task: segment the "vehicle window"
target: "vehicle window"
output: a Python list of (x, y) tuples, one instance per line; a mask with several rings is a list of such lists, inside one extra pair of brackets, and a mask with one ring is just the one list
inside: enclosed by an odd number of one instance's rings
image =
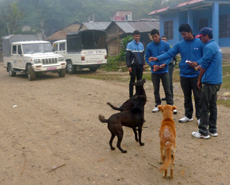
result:
[(60, 43), (59, 48), (60, 46), (59, 50), (61, 51), (65, 50), (65, 43)]
[(22, 54), (22, 52), (21, 45), (18, 45), (18, 54)]
[(51, 52), (52, 50), (52, 45), (51, 47), (50, 43), (35, 43), (31, 44), (24, 44), (22, 45), (24, 53), (25, 54), (30, 54), (42, 52), (42, 53), (45, 52)]
[(54, 43), (53, 46), (53, 51), (57, 51), (58, 49), (58, 44)]
[(12, 49), (12, 53), (15, 54), (17, 54), (17, 46), (15, 45), (11, 46), (14, 47)]

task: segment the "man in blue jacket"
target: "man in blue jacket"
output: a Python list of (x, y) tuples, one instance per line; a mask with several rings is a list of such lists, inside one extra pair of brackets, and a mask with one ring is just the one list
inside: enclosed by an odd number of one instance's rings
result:
[[(184, 96), (185, 117), (179, 119), (179, 122), (185, 123), (186, 122), (193, 121), (192, 115), (193, 115), (192, 93), (192, 91), (194, 96), (196, 113), (195, 114), (197, 118), (197, 123), (201, 122), (200, 121), (200, 102), (201, 92), (199, 88), (198, 89), (197, 84), (199, 73), (199, 72), (196, 67), (197, 66), (201, 64), (198, 61), (203, 55), (203, 43), (197, 38), (192, 34), (192, 30), (190, 26), (187, 24), (182, 24), (179, 28), (179, 33), (180, 31), (182, 38), (183, 36), (183, 40), (179, 42), (172, 48), (167, 52), (163, 54), (156, 57), (150, 57), (149, 61), (158, 61), (158, 62), (175, 57), (179, 52), (181, 56), (181, 60), (179, 64), (180, 72), (180, 81)], [(187, 60), (192, 61), (196, 61), (198, 62), (191, 62), (189, 65), (186, 61)]]
[(142, 79), (143, 71), (144, 70), (145, 70), (144, 50), (144, 48), (143, 43), (139, 42), (140, 38), (140, 32), (137, 30), (136, 29), (133, 33), (133, 41), (132, 41), (127, 44), (126, 51), (126, 64), (128, 68), (130, 74), (129, 93), (129, 97), (132, 97), (133, 95), (133, 83), (135, 83), (135, 78), (137, 78), (137, 81)]
[[(160, 62), (153, 61), (149, 61), (149, 57), (154, 57), (166, 52), (170, 49), (170, 45), (166, 42), (162, 41), (160, 38), (159, 31), (155, 29), (153, 29), (150, 34), (151, 34), (152, 38), (153, 41), (147, 45), (145, 59), (149, 66), (151, 66), (151, 70), (152, 74), (151, 74), (154, 90), (155, 102), (155, 106), (152, 111), (153, 112), (158, 112), (159, 110), (157, 106), (161, 104), (161, 100), (159, 91), (160, 89), (160, 79), (161, 79), (164, 89), (166, 97), (166, 100), (167, 104), (173, 105), (173, 100), (170, 88), (170, 80), (168, 70), (168, 66), (172, 59), (172, 58), (167, 59), (169, 60), (164, 60)], [(174, 109), (174, 113), (176, 113), (175, 111)]]
[(201, 64), (200, 74), (197, 85), (202, 91), (201, 96), (201, 114), (199, 127), (199, 131), (191, 133), (196, 138), (202, 138), (206, 139), (210, 138), (210, 135), (214, 137), (218, 136), (217, 129), (217, 108), (216, 104), (217, 98), (217, 93), (221, 87), (222, 81), (222, 53), (220, 48), (217, 44), (213, 39), (212, 28), (204, 27), (196, 37), (200, 38), (201, 41), (205, 44), (203, 57), (197, 62)]

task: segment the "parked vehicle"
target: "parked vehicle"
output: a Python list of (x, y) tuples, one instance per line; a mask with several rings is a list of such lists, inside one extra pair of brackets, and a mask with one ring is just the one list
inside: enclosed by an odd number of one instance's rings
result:
[(29, 81), (35, 80), (37, 73), (56, 72), (58, 73), (60, 77), (64, 77), (66, 73), (66, 63), (63, 56), (59, 54), (55, 54), (52, 50), (52, 47), (49, 41), (41, 41), (34, 35), (10, 35), (4, 37), (2, 42), (3, 56), (4, 66), (7, 70), (10, 76), (15, 76), (19, 72), (27, 73)]
[(91, 72), (92, 71), (95, 72), (102, 64), (106, 64), (107, 62), (107, 53), (106, 46), (107, 48), (106, 40), (107, 36), (106, 32), (99, 30), (84, 30), (72, 33), (68, 33), (66, 36), (66, 40), (59, 40), (54, 42), (53, 45), (53, 51), (56, 53), (63, 55), (67, 64), (66, 69), (67, 73), (73, 73), (77, 70), (81, 70), (84, 68), (89, 68)]

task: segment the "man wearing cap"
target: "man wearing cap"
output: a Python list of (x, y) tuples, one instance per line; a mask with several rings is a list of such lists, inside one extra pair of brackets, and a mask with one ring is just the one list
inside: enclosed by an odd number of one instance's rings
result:
[[(192, 93), (192, 91), (194, 96), (195, 102), (195, 108), (196, 112), (195, 114), (197, 118), (197, 123), (199, 123), (200, 119), (200, 100), (201, 92), (199, 88), (198, 89), (197, 84), (199, 73), (199, 72), (195, 67), (199, 65), (198, 61), (203, 55), (203, 43), (197, 38), (192, 34), (192, 30), (189, 24), (182, 24), (179, 28), (179, 33), (180, 31), (182, 38), (183, 36), (183, 40), (179, 42), (172, 48), (168, 51), (161, 55), (155, 57), (151, 57), (150, 56), (149, 61), (159, 61), (159, 62), (167, 59), (175, 57), (179, 52), (181, 56), (181, 61), (179, 62), (180, 74), (180, 81), (184, 96), (184, 101), (185, 115), (183, 118), (179, 119), (179, 122), (184, 123), (188, 122), (193, 121), (193, 112)], [(189, 60), (190, 63), (187, 63), (186, 60)], [(198, 62), (193, 62), (196, 61)]]
[(217, 108), (216, 104), (217, 98), (217, 93), (221, 87), (222, 81), (222, 53), (220, 48), (216, 42), (213, 39), (212, 28), (204, 27), (196, 37), (200, 39), (205, 45), (203, 52), (203, 57), (197, 61), (201, 65), (199, 78), (197, 84), (198, 88), (202, 90), (201, 97), (201, 112), (200, 123), (198, 127), (200, 129), (196, 132), (192, 132), (192, 136), (196, 138), (201, 138), (206, 139), (210, 138), (210, 135), (214, 137), (218, 136), (217, 129)]

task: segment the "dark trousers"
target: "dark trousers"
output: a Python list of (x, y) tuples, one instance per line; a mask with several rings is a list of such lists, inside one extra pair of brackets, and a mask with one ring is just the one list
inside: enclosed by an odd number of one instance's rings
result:
[[(199, 132), (203, 135), (207, 135), (210, 133), (208, 132), (215, 133), (217, 132), (216, 121), (217, 123), (217, 108), (216, 104), (217, 98), (217, 93), (219, 90), (221, 86), (222, 85), (215, 85), (207, 84), (203, 84), (202, 88), (201, 99), (201, 115), (200, 119)], [(209, 126), (209, 132), (207, 128), (207, 127)]]
[(160, 79), (161, 79), (163, 87), (165, 92), (166, 98), (166, 103), (170, 105), (173, 105), (173, 100), (170, 89), (170, 82), (169, 73), (165, 73), (159, 74), (152, 73), (152, 79), (154, 91), (155, 101), (155, 105), (158, 106), (156, 105), (161, 105), (160, 90)]
[(172, 96), (173, 98), (173, 75), (174, 65), (173, 64), (169, 64), (168, 67), (170, 82), (170, 88)]
[(199, 74), (197, 77), (192, 78), (180, 77), (181, 88), (182, 88), (184, 96), (184, 100), (185, 116), (189, 118), (192, 118), (193, 112), (192, 94), (192, 91), (194, 96), (195, 102), (195, 108), (196, 112), (195, 114), (198, 120), (200, 117), (200, 107), (201, 91), (197, 86), (198, 78)]
[(133, 65), (131, 66), (132, 70), (132, 73), (130, 73), (130, 77), (129, 90), (129, 97), (132, 97), (133, 95), (133, 83), (135, 83), (135, 79), (137, 78), (137, 81), (142, 79), (143, 71), (143, 66), (141, 65)]

